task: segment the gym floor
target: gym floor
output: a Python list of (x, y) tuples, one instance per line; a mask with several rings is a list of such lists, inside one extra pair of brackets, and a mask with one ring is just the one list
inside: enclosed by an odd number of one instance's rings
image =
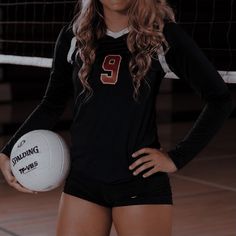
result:
[[(175, 173), (169, 175), (172, 184), (174, 208), (173, 236), (236, 236), (236, 151), (235, 142), (236, 138), (235, 129), (235, 117), (230, 117), (225, 123), (223, 127), (204, 150), (193, 160), (182, 169)], [(7, 185), (2, 176), (0, 176), (0, 236), (53, 236), (55, 232), (56, 218), (59, 199), (62, 190), (62, 186), (52, 191), (35, 195), (27, 194), (19, 192)], [(181, 139), (193, 123), (194, 119), (189, 119), (181, 120), (178, 115), (168, 121), (168, 116), (162, 102), (169, 100), (169, 95), (160, 95), (157, 105), (161, 110), (160, 114), (159, 134), (162, 146), (167, 149), (174, 145), (177, 141)], [(25, 119), (26, 115), (30, 112), (37, 102), (17, 102), (19, 103), (5, 104), (0, 104), (1, 124), (11, 119), (11, 123), (15, 124)], [(196, 98), (191, 95), (188, 97), (182, 97), (178, 94), (171, 102), (177, 114), (183, 113), (196, 118), (198, 113), (190, 110), (184, 111), (180, 111), (180, 109), (193, 109)], [(10, 138), (10, 131), (0, 137), (0, 147)], [(67, 140), (69, 140), (69, 135), (68, 131), (61, 128), (58, 132)], [(113, 225), (110, 236), (118, 236)], [(189, 102), (190, 106), (185, 106), (181, 105), (183, 100)], [(13, 124), (12, 131), (16, 128)]]

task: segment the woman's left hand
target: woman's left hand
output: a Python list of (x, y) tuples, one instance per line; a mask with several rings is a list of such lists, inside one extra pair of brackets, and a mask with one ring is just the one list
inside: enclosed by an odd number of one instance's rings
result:
[(135, 158), (142, 154), (149, 154), (140, 158), (129, 166), (129, 169), (132, 170), (138, 166), (139, 166), (132, 174), (136, 175), (148, 168), (153, 167), (152, 169), (151, 169), (147, 172), (143, 174), (143, 177), (147, 177), (159, 171), (164, 172), (172, 173), (178, 170), (174, 163), (169, 156), (167, 152), (163, 150), (163, 148), (158, 149), (154, 148), (145, 147), (137, 151), (132, 154), (132, 157)]

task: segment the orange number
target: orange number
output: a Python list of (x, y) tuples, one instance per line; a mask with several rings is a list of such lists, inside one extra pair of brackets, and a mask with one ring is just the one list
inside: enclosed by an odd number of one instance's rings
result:
[(101, 80), (103, 84), (116, 84), (118, 77), (120, 66), (121, 61), (122, 57), (119, 55), (109, 55), (105, 57), (102, 67), (105, 72), (108, 72), (106, 73), (102, 73), (100, 79)]

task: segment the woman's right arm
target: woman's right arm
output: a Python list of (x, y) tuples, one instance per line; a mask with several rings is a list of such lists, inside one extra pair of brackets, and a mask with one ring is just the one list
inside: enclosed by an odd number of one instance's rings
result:
[(38, 105), (27, 118), (11, 138), (1, 150), (0, 153), (0, 159), (3, 157), (10, 156), (10, 152), (14, 145), (21, 136), (30, 131), (37, 129), (52, 129), (61, 116), (70, 97), (73, 93), (72, 72), (72, 66), (67, 60), (67, 55), (70, 48), (71, 40), (73, 36), (72, 31), (68, 30), (68, 24), (61, 29), (61, 30), (58, 36), (55, 46), (54, 50), (53, 61), (49, 80), (46, 91), (41, 101)]
[(69, 31), (66, 24), (61, 30), (58, 36), (55, 46), (54, 50), (53, 61), (49, 80), (46, 91), (41, 101), (38, 105), (27, 118), (11, 138), (1, 150), (0, 153), (0, 170), (9, 185), (19, 191), (27, 193), (35, 193), (35, 192), (23, 187), (22, 185), (18, 183), (16, 179), (12, 174), (10, 167), (10, 159), (9, 159), (11, 151), (14, 145), (21, 136), (30, 131), (37, 129), (52, 129), (62, 114), (70, 97), (73, 93), (72, 70), (73, 66), (67, 61), (67, 55), (70, 48), (71, 42), (73, 35), (72, 31)]

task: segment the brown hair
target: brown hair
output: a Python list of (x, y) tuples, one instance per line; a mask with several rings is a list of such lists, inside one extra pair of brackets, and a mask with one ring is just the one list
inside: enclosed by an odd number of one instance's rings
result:
[[(162, 32), (164, 25), (164, 19), (175, 22), (175, 18), (173, 10), (165, 0), (133, 0), (128, 11), (129, 21), (129, 28), (130, 30), (127, 37), (127, 46), (132, 55), (129, 64), (129, 70), (133, 80), (134, 92), (133, 97), (136, 101), (141, 80), (144, 79), (150, 67), (153, 56), (159, 52), (159, 50), (163, 43), (168, 50), (168, 44)], [(79, 56), (83, 63), (78, 73), (78, 76), (83, 86), (83, 89), (80, 95), (88, 89), (87, 98), (94, 92), (87, 81), (91, 70), (91, 65), (94, 63), (96, 55), (96, 40), (97, 40), (105, 36), (106, 32), (106, 26), (103, 13), (103, 7), (99, 0), (78, 0), (75, 10), (75, 15), (71, 23), (73, 26), (73, 30), (78, 43), (78, 49), (76, 56), (77, 58)]]

